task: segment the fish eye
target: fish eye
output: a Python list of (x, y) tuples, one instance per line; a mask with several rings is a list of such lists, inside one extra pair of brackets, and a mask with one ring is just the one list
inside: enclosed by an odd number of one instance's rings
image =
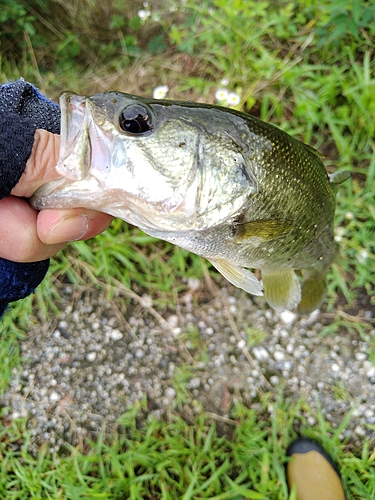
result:
[(132, 104), (125, 108), (124, 108), (120, 114), (119, 121), (120, 128), (125, 132), (129, 134), (136, 135), (142, 135), (153, 130), (152, 117), (150, 112), (147, 107), (139, 104)]

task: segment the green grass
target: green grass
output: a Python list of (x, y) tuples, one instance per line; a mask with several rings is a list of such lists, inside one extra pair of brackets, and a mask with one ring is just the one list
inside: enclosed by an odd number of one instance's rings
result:
[[(311, 410), (301, 402), (293, 405), (280, 398), (272, 406), (272, 419), (264, 408), (257, 411), (238, 406), (233, 410), (229, 424), (217, 423), (203, 413), (198, 413), (193, 422), (188, 423), (178, 415), (172, 415), (168, 421), (149, 420), (140, 426), (138, 419), (146, 411), (144, 405), (136, 405), (119, 419), (117, 432), (104, 440), (103, 434), (94, 442), (87, 443), (86, 450), (70, 449), (62, 456), (49, 454), (43, 446), (36, 457), (28, 448), (28, 434), (23, 421), (14, 422), (0, 429), (1, 482), (0, 491), (1, 498), (18, 499), (42, 498), (59, 499), (105, 498), (110, 499), (196, 499), (200, 498), (240, 500), (244, 498), (264, 500), (288, 498), (284, 469), (286, 461), (285, 449), (296, 435), (294, 428), (298, 425), (304, 434), (320, 440), (340, 466), (345, 483), (355, 498), (366, 499), (373, 497), (375, 476), (371, 452), (365, 444), (360, 457), (355, 456), (340, 440), (339, 435), (347, 424), (346, 420), (336, 429), (332, 429), (321, 414), (316, 415), (319, 424), (312, 430), (306, 423), (302, 413)], [(222, 432), (225, 425), (230, 427), (231, 440)]]
[[(323, 152), (328, 170), (349, 169), (354, 178), (343, 184), (337, 195), (336, 220), (339, 254), (329, 273), (326, 309), (333, 319), (321, 335), (354, 332), (369, 343), (371, 360), (375, 360), (375, 345), (370, 336), (372, 325), (360, 316), (356, 301), (360, 293), (369, 310), (375, 311), (375, 118), (375, 48), (374, 7), (370, 2), (351, 0), (304, 0), (300, 2), (240, 0), (212, 0), (151, 3), (151, 17), (144, 22), (136, 14), (144, 2), (100, 2), (85, 0), (63, 5), (55, 0), (5, 2), (1, 15), (0, 75), (3, 81), (21, 76), (35, 83), (54, 100), (63, 89), (87, 94), (112, 89), (147, 95), (159, 84), (169, 84), (171, 98), (192, 99), (213, 103), (223, 78), (229, 79), (228, 89), (240, 95), (238, 107), (273, 123)], [(200, 411), (190, 423), (175, 414), (170, 421), (136, 420), (146, 412), (143, 406), (136, 407), (121, 418), (121, 432), (88, 444), (85, 449), (69, 449), (65, 456), (49, 455), (43, 445), (37, 458), (29, 452), (26, 422), (3, 422), (0, 433), (1, 497), (12, 499), (31, 498), (143, 498), (287, 499), (284, 470), (285, 450), (298, 428), (322, 442), (338, 461), (353, 498), (366, 500), (375, 496), (374, 455), (365, 442), (361, 452), (340, 441), (340, 432), (349, 424), (346, 419), (338, 429), (332, 429), (321, 414), (316, 415), (317, 426), (310, 428), (302, 416), (308, 411), (303, 402), (293, 403), (287, 400), (273, 401), (270, 395), (259, 412), (238, 406), (231, 415), (232, 423), (214, 422)], [(151, 296), (156, 307), (175, 307), (175, 295), (185, 289), (187, 277), (203, 279), (208, 268), (202, 259), (145, 235), (116, 219), (108, 231), (91, 241), (72, 243), (52, 261), (51, 272), (34, 295), (13, 306), (2, 321), (0, 392), (10, 383), (13, 368), (20, 363), (19, 340), (41, 320), (58, 313), (59, 299), (54, 283), (64, 280), (80, 287), (103, 287), (111, 297), (119, 283)], [(174, 385), (180, 406), (187, 402), (186, 383), (195, 375), (189, 368), (176, 371)], [(186, 334), (203, 360), (198, 331)], [(247, 329), (251, 346), (261, 341), (263, 332)], [(272, 418), (266, 411), (268, 401), (275, 406)], [(124, 313), (128, 302), (122, 301)]]

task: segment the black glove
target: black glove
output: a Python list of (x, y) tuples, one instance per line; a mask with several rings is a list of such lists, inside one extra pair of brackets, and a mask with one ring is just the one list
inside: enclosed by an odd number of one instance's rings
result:
[[(33, 147), (35, 130), (41, 128), (53, 133), (60, 133), (60, 107), (40, 94), (33, 85), (21, 79), (15, 82), (8, 83), (0, 87), (0, 199), (8, 196), (21, 177)], [(0, 257), (0, 317), (6, 308), (8, 303), (21, 299), (32, 293), (44, 278), (49, 266), (49, 259), (34, 263), (16, 263)]]
[(0, 199), (8, 196), (21, 177), (33, 147), (35, 130), (40, 128), (56, 134), (60, 134), (60, 109), (58, 105), (48, 100), (43, 96), (30, 84), (21, 79), (15, 82), (6, 84), (0, 87)]

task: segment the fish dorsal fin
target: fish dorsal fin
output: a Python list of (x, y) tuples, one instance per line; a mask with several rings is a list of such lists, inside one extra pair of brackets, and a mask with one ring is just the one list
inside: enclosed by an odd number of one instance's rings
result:
[(331, 174), (330, 173), (329, 179), (330, 177), (330, 183), (331, 183), (334, 190), (337, 191), (342, 183), (344, 182), (351, 177), (351, 172), (344, 170), (342, 171), (337, 171)]
[(294, 225), (292, 221), (284, 219), (272, 219), (268, 220), (258, 220), (241, 223), (234, 225), (234, 243), (240, 243), (251, 238), (260, 238), (264, 240), (271, 240), (285, 235), (293, 229)]
[(301, 297), (301, 288), (298, 278), (292, 269), (288, 269), (271, 271), (262, 269), (262, 277), (264, 288), (264, 295), (269, 305), (278, 311), (291, 310), (295, 309), (300, 301)]
[(224, 260), (218, 259), (210, 259), (210, 261), (215, 268), (230, 282), (234, 285), (242, 289), (251, 294), (259, 296), (263, 296), (263, 288), (260, 281), (256, 277), (251, 271), (242, 267), (234, 265)]
[(324, 158), (324, 155), (318, 151), (318, 150), (311, 146), (305, 143), (303, 143), (304, 147), (311, 153), (315, 156), (320, 159)]

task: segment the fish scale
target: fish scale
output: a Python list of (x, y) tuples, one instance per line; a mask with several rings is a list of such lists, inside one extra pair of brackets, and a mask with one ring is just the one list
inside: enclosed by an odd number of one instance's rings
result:
[[(325, 295), (327, 270), (335, 255), (333, 231), (336, 186), (350, 176), (348, 172), (340, 172), (329, 177), (318, 152), (270, 124), (239, 111), (199, 103), (149, 99), (118, 92), (107, 92), (88, 97), (65, 93), (61, 95), (62, 122), (61, 153), (56, 169), (63, 178), (43, 185), (34, 195), (31, 202), (36, 209), (82, 207), (109, 213), (139, 227), (148, 234), (171, 242), (206, 258), (232, 283), (255, 295), (264, 295), (271, 306), (278, 310), (298, 308), (301, 314), (307, 314), (319, 306)], [(300, 270), (304, 277), (302, 289), (294, 270)], [(263, 279), (259, 281), (250, 269), (259, 268)]]

